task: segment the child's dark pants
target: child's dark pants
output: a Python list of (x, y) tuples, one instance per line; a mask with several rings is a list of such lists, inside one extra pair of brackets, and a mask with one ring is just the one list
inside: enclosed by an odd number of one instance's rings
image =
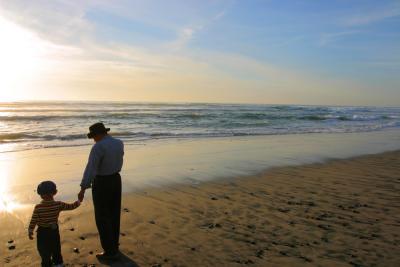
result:
[(37, 247), (42, 260), (41, 267), (50, 267), (54, 265), (61, 264), (63, 263), (63, 259), (61, 253), (61, 248), (59, 230), (57, 224), (52, 227), (38, 227), (37, 234)]

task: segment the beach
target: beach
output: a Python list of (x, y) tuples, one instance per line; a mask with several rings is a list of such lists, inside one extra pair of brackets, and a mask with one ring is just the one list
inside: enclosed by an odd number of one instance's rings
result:
[[(121, 250), (126, 257), (126, 263), (112, 266), (134, 266), (133, 261), (139, 266), (350, 266), (398, 266), (400, 262), (400, 230), (399, 181), (400, 165), (400, 151), (355, 157), (347, 159), (335, 159), (320, 163), (271, 168), (256, 175), (231, 177), (193, 184), (174, 184), (140, 190), (124, 194), (121, 231)], [(92, 254), (100, 251), (91, 203), (89, 199), (77, 211), (63, 213), (60, 218), (63, 255), (68, 266), (101, 266)], [(35, 248), (35, 241), (28, 240), (26, 233), (26, 224), (11, 214), (2, 213), (1, 253), (3, 266), (39, 266), (39, 257)], [(14, 245), (15, 249), (8, 249)]]
[[(393, 266), (399, 265), (399, 159), (400, 143), (398, 125), (399, 109), (386, 108), (248, 105), (98, 104), (88, 103), (19, 103), (0, 106), (2, 126), (0, 136), (0, 244), (1, 266), (38, 266), (40, 261), (35, 242), (27, 238), (27, 228), (34, 205), (41, 201), (35, 190), (42, 180), (53, 180), (57, 185), (56, 200), (71, 202), (76, 201), (82, 176), (93, 141), (85, 138), (82, 126), (101, 118), (112, 128), (110, 133), (125, 142), (124, 166), (121, 173), (123, 180), (123, 203), (120, 245), (124, 254), (122, 262), (113, 266)], [(101, 249), (94, 218), (91, 190), (87, 191), (85, 200), (81, 207), (71, 212), (63, 212), (60, 217), (60, 225), (63, 255), (67, 266), (102, 266), (95, 256)], [(92, 112), (102, 112), (98, 119), (92, 116)]]
[(326, 1), (245, 1), (225, 0), (193, 1), (16, 1), (0, 1), (0, 196), (0, 267), (91, 267), (95, 266), (186, 267), (303, 267), (400, 267), (400, 0)]

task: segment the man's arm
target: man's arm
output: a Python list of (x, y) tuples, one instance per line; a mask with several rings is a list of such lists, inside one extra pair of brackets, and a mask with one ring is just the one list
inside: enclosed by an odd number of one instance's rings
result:
[(87, 165), (86, 166), (80, 186), (81, 186), (81, 190), (78, 195), (78, 197), (79, 201), (83, 201), (84, 196), (85, 192), (86, 189), (91, 187), (92, 182), (95, 177), (97, 173), (98, 167), (100, 163), (102, 156), (101, 150), (99, 146), (95, 145), (94, 145), (90, 153)]
[(97, 173), (98, 168), (102, 155), (101, 150), (99, 146), (94, 145), (90, 153), (87, 165), (86, 166), (80, 186), (82, 187), (80, 188), (86, 189), (91, 187), (91, 184)]

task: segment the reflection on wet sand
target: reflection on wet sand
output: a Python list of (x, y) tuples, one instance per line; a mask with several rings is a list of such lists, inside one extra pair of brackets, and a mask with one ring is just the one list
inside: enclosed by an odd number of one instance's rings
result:
[(0, 212), (6, 212), (10, 213), (14, 210), (20, 206), (12, 197), (12, 196), (9, 191), (8, 193), (9, 187), (8, 188), (10, 176), (9, 178), (9, 172), (7, 168), (3, 168), (5, 169), (0, 169), (0, 198)]
[[(196, 184), (214, 179), (235, 177), (254, 174), (268, 168), (289, 165), (297, 165), (318, 162), (334, 158), (345, 158), (365, 154), (376, 153), (400, 148), (399, 130), (382, 132), (337, 134), (318, 134), (296, 135), (225, 138), (159, 141), (149, 142), (144, 145), (126, 145), (125, 164), (122, 174), (124, 181), (124, 192), (128, 193), (151, 187), (160, 187), (177, 183)], [(53, 148), (7, 153), (0, 153), (0, 199), (1, 210), (15, 210), (21, 204), (31, 206), (36, 203), (41, 200), (34, 190), (42, 180), (55, 180), (60, 193), (56, 196), (58, 200), (68, 201), (75, 198), (91, 146), (82, 147)]]

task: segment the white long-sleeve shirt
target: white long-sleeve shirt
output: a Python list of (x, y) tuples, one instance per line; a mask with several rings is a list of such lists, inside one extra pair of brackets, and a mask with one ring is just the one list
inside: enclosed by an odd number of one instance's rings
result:
[(81, 184), (81, 187), (86, 189), (91, 187), (92, 182), (94, 178), (98, 175), (104, 176), (114, 174), (120, 172), (123, 166), (124, 146), (123, 142), (121, 140), (111, 137), (113, 136), (106, 135), (104, 138), (92, 146), (87, 165), (84, 172)]

